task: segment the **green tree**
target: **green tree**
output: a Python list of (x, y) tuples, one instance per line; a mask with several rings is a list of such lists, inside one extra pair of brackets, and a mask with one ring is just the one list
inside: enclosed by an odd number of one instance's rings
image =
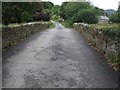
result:
[(54, 15), (55, 15), (59, 16), (60, 14), (60, 6), (58, 5), (54, 5), (51, 10), (51, 14)]
[(118, 15), (118, 21), (120, 24), (120, 7), (119, 5), (117, 13)]
[(73, 16), (73, 21), (76, 22), (82, 22), (91, 24), (92, 23), (97, 23), (98, 21), (96, 13), (95, 14), (94, 9), (84, 9), (78, 12), (78, 13)]
[(118, 14), (116, 12), (114, 15), (113, 13), (110, 17), (110, 21), (114, 22), (118, 22)]
[(55, 5), (51, 2), (40, 2), (43, 3), (44, 9), (50, 9)]
[(114, 14), (110, 16), (110, 21), (117, 23), (120, 23), (120, 7), (119, 5), (117, 12)]
[(104, 15), (104, 10), (97, 8), (99, 7), (94, 7), (91, 3), (85, 0), (80, 1), (82, 2), (64, 2), (61, 7), (60, 11), (60, 15), (64, 20), (69, 21), (71, 25), (76, 22), (92, 23), (97, 23), (98, 22), (98, 18), (96, 18), (100, 15)]
[(49, 2), (3, 2), (2, 5), (2, 17), (3, 21), (2, 19), (3, 23), (2, 21), (3, 24), (16, 23), (28, 22), (33, 21), (33, 17), (36, 12), (42, 12), (43, 8), (44, 9), (48, 10), (46, 9), (51, 9), (53, 5), (53, 3)]
[(21, 14), (22, 22), (27, 22), (31, 21), (31, 15), (27, 12), (22, 12)]
[(92, 4), (91, 6), (90, 2), (64, 2), (61, 7), (61, 11), (60, 9), (61, 13), (60, 12), (61, 17), (63, 17), (65, 19), (69, 19), (70, 18), (79, 11), (79, 10), (84, 9), (92, 8)]

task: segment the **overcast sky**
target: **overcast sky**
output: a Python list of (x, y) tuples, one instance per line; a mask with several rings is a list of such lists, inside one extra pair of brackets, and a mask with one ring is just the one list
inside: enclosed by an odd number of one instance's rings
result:
[[(99, 8), (106, 9), (112, 9), (117, 10), (118, 8), (118, 3), (120, 0), (90, 0), (88, 1), (92, 2), (94, 6), (98, 6)], [(56, 5), (61, 5), (62, 2), (67, 1), (69, 0), (48, 0), (51, 1)]]

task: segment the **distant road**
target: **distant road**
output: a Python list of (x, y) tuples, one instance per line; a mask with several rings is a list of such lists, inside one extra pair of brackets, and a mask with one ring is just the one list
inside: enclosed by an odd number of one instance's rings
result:
[(107, 61), (103, 56), (88, 45), (88, 44), (82, 36), (76, 31), (71, 29), (65, 28), (60, 23), (52, 22), (55, 24), (55, 28), (51, 29), (48, 29), (41, 32), (35, 34), (28, 38), (24, 41), (18, 45), (9, 49), (4, 52), (3, 53), (3, 85), (4, 87), (13, 88), (113, 88), (117, 87), (117, 83), (118, 77), (117, 72), (116, 72), (105, 62)]

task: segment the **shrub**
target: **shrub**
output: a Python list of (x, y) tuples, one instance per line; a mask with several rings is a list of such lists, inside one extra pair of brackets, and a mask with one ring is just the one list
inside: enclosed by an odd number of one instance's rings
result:
[(33, 20), (36, 21), (49, 21), (50, 20), (50, 16), (48, 14), (41, 12), (38, 13), (38, 12), (33, 16)]

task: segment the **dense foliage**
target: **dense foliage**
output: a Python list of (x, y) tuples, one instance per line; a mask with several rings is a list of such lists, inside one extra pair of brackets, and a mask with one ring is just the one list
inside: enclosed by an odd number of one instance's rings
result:
[(72, 19), (73, 19), (74, 22), (79, 22), (92, 23), (97, 23), (98, 20), (96, 15), (94, 14), (94, 10), (92, 9), (84, 9), (78, 12), (78, 13), (74, 15)]
[(116, 13), (110, 16), (110, 21), (118, 23), (120, 23), (120, 5)]
[(90, 2), (64, 2), (61, 7), (60, 12), (60, 16), (67, 21), (69, 21), (70, 24), (72, 24), (76, 22), (81, 22), (88, 23), (92, 24), (90, 23), (97, 23), (98, 21), (98, 17), (99, 15), (103, 15), (104, 13), (104, 11), (103, 10), (93, 6)]
[(55, 15), (59, 16), (60, 14), (60, 6), (58, 5), (54, 5), (51, 10), (52, 14), (51, 12), (51, 15)]
[[(40, 12), (40, 13), (38, 16), (43, 18), (43, 20), (47, 20), (49, 20), (47, 15), (41, 10), (47, 9), (51, 9), (53, 7), (53, 3), (49, 2), (3, 2), (2, 5), (2, 17), (3, 21), (2, 19), (3, 24), (16, 23), (28, 22), (33, 21), (33, 16), (37, 15), (36, 14), (36, 12)], [(41, 16), (40, 15), (44, 15), (44, 14), (46, 15), (46, 17), (43, 17)], [(45, 18), (47, 17), (47, 18), (47, 19)]]
[(41, 13), (37, 13), (33, 16), (33, 20), (36, 21), (49, 21), (50, 20), (50, 16), (46, 13), (40, 12)]

